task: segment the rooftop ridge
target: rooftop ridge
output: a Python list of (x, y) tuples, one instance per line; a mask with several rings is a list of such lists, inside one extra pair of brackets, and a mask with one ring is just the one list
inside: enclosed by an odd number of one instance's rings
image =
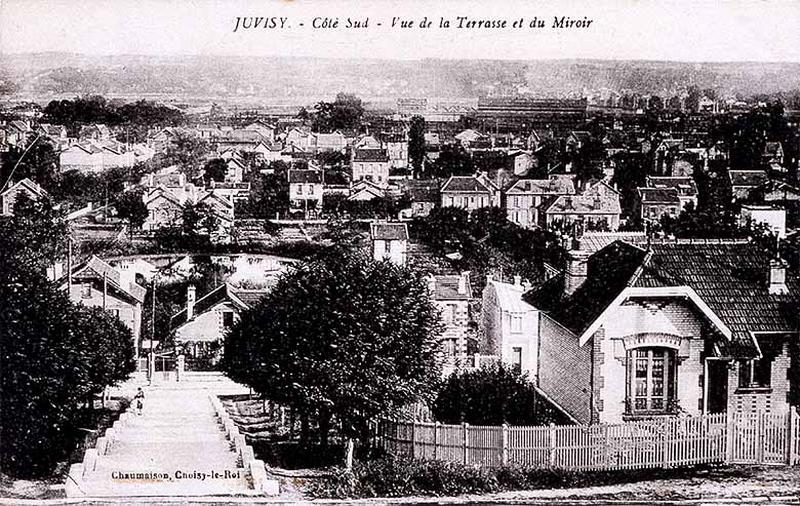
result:
[(751, 242), (751, 240), (747, 238), (652, 238), (650, 241), (651, 244), (747, 244)]

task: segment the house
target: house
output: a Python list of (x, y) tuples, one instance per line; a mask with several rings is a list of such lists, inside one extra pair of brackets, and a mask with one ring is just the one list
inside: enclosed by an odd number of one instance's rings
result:
[(310, 150), (315, 143), (311, 132), (305, 129), (297, 128), (291, 128), (286, 134), (285, 139), (285, 146), (295, 146), (304, 151)]
[(781, 142), (766, 142), (762, 154), (762, 160), (764, 165), (769, 166), (774, 165), (781, 167), (784, 161), (784, 151)]
[(29, 199), (33, 201), (38, 201), (39, 199), (47, 197), (47, 193), (43, 188), (33, 181), (28, 178), (24, 178), (10, 186), (0, 194), (0, 215), (7, 216), (13, 215), (14, 211), (14, 206), (19, 196), (24, 194)]
[(451, 365), (476, 351), (477, 343), (470, 305), (473, 299), (469, 273), (465, 271), (458, 275), (429, 275), (427, 279), (432, 301), (440, 312), (441, 322), (444, 328), (442, 332), (438, 337), (442, 346), (445, 362)]
[(571, 131), (565, 140), (565, 151), (568, 153), (574, 153), (579, 151), (588, 143), (591, 138), (590, 132), (586, 131)]
[(528, 228), (535, 227), (539, 222), (539, 208), (543, 202), (548, 201), (552, 198), (564, 195), (572, 195), (576, 193), (573, 181), (565, 178), (551, 178), (549, 179), (521, 179), (515, 182), (505, 193), (505, 206), (508, 219), (517, 225)]
[(373, 248), (373, 259), (376, 261), (388, 260), (397, 265), (406, 266), (408, 243), (408, 229), (406, 223), (374, 222), (370, 224), (370, 232)]
[(769, 181), (769, 178), (765, 170), (729, 170), (728, 175), (731, 187), (733, 198), (737, 200), (746, 200), (750, 195), (753, 190)]
[(535, 158), (531, 153), (524, 151), (517, 150), (511, 151), (507, 154), (507, 169), (517, 176), (523, 176), (527, 175), (529, 171), (535, 167)]
[(378, 198), (384, 198), (386, 195), (386, 190), (372, 182), (367, 180), (360, 180), (350, 186), (347, 200), (354, 201), (369, 201)]
[(582, 222), (587, 230), (601, 230), (616, 231), (619, 226), (621, 208), (618, 196), (602, 195), (593, 195), (584, 193), (580, 195), (567, 195), (556, 197), (550, 202), (546, 202), (539, 208), (540, 226), (550, 229), (569, 228), (572, 224)]
[(57, 125), (46, 123), (41, 123), (37, 129), (37, 133), (49, 139), (56, 147), (65, 145), (69, 142), (68, 133), (66, 127), (62, 125)]
[(371, 135), (363, 135), (357, 139), (353, 146), (354, 149), (382, 149), (383, 147), (381, 142)]
[(196, 288), (191, 285), (187, 288), (187, 306), (170, 318), (170, 328), (175, 334), (176, 345), (182, 347), (187, 355), (197, 358), (209, 358), (215, 362), (220, 358), (225, 334), (239, 318), (242, 311), (249, 309), (267, 294), (267, 290), (250, 290), (238, 289), (227, 283), (223, 284), (196, 300)]
[(183, 199), (171, 190), (163, 186), (158, 186), (142, 196), (148, 211), (148, 216), (143, 224), (142, 229), (146, 231), (150, 231), (162, 228), (167, 228), (179, 225), (182, 221), (185, 199)]
[(307, 169), (290, 169), (288, 172), (290, 206), (294, 209), (308, 210), (309, 209), (321, 210), (323, 202), (324, 174), (323, 170)]
[(451, 176), (443, 186), (440, 191), (441, 201), (441, 206), (459, 207), (470, 211), (489, 206), (500, 207), (500, 192), (497, 186), (483, 174), (479, 174), (471, 176)]
[(646, 176), (646, 186), (650, 188), (673, 188), (677, 191), (680, 202), (679, 212), (683, 210), (690, 201), (697, 208), (697, 200), (698, 192), (696, 184), (692, 177), (664, 176)]
[(4, 125), (2, 129), (3, 135), (4, 136), (3, 143), (5, 146), (16, 147), (24, 147), (27, 143), (30, 136), (34, 134), (34, 131), (31, 126), (29, 121), (17, 120), (13, 120)]
[(249, 182), (234, 183), (222, 182), (222, 183), (211, 180), (205, 190), (226, 198), (232, 202), (249, 200), (251, 186)]
[(247, 171), (247, 167), (245, 163), (241, 158), (236, 157), (232, 157), (226, 161), (226, 170), (224, 178), (224, 182), (229, 183), (242, 183), (244, 179), (244, 176)]
[(312, 147), (316, 152), (333, 151), (344, 152), (347, 146), (347, 139), (343, 133), (339, 131), (336, 131), (332, 133), (320, 133), (312, 134)]
[(786, 209), (769, 205), (742, 205), (739, 216), (740, 225), (745, 227), (750, 226), (765, 226), (780, 239), (786, 238), (786, 226), (787, 214)]
[(510, 365), (517, 371), (528, 375), (531, 380), (535, 380), (538, 373), (538, 344), (539, 314), (538, 310), (523, 300), (523, 295), (530, 290), (530, 285), (523, 284), (519, 276), (515, 276), (513, 284), (499, 281), (489, 275), (482, 296), (482, 321), (484, 336), (481, 345), (485, 354), (500, 356), (503, 362)]
[(374, 183), (380, 187), (385, 188), (388, 184), (389, 180), (390, 164), (389, 157), (386, 150), (382, 149), (355, 149), (351, 158), (352, 182), (364, 180)]
[(389, 158), (389, 163), (391, 168), (404, 169), (409, 166), (408, 149), (408, 141), (405, 135), (390, 135), (384, 138), (385, 147)]
[(455, 139), (466, 149), (469, 149), (477, 143), (487, 137), (482, 134), (474, 129), (466, 129), (455, 135)]
[(265, 162), (283, 161), (287, 163), (291, 161), (291, 157), (283, 153), (284, 147), (282, 143), (278, 142), (261, 141), (258, 145), (253, 148), (252, 151), (254, 153), (256, 161)]
[(680, 414), (786, 412), (789, 408), (789, 383), (790, 351), (798, 339), (797, 311), (787, 310), (800, 304), (798, 274), (757, 244), (741, 240), (706, 240), (701, 243), (689, 240), (653, 241), (643, 248), (618, 240), (592, 255), (580, 249), (579, 241), (568, 253), (568, 269), (525, 295), (524, 300), (540, 311), (539, 332), (539, 389), (580, 423), (610, 423)]
[(648, 187), (639, 187), (637, 190), (636, 206), (638, 211), (637, 213), (642, 222), (652, 221), (651, 222), (659, 223), (663, 215), (669, 216), (675, 219), (680, 212), (681, 202), (677, 188), (665, 187), (652, 188)]
[(136, 154), (121, 143), (111, 140), (93, 141), (95, 140), (73, 145), (59, 154), (61, 170), (78, 170), (84, 172), (102, 172), (110, 168), (123, 167), (133, 167), (136, 163)]
[(405, 187), (405, 191), (411, 203), (411, 207), (408, 211), (408, 218), (429, 216), (430, 212), (440, 201), (439, 184), (436, 180), (411, 180), (406, 182)]
[(73, 269), (72, 274), (61, 278), (57, 283), (60, 289), (66, 291), (72, 302), (92, 307), (101, 307), (110, 312), (121, 320), (131, 331), (133, 337), (136, 357), (138, 357), (142, 310), (146, 289), (134, 282), (130, 281), (129, 277), (123, 277), (120, 272), (96, 256), (92, 256), (89, 260)]
[(253, 131), (257, 133), (265, 140), (272, 142), (275, 138), (276, 127), (272, 125), (266, 123), (260, 120), (258, 120), (252, 123), (251, 123), (244, 127), (244, 130), (249, 131)]
[(106, 259), (107, 263), (119, 272), (121, 284), (126, 285), (126, 284), (135, 283), (142, 286), (147, 286), (159, 272), (159, 268), (153, 263), (144, 258), (138, 257), (128, 256), (116, 259)]
[(206, 206), (211, 212), (214, 217), (217, 227), (213, 230), (208, 230), (206, 224), (201, 221), (200, 226), (204, 228), (200, 232), (208, 234), (214, 242), (223, 243), (229, 242), (234, 223), (234, 205), (232, 200), (213, 191), (207, 191), (198, 193), (195, 204)]
[(751, 197), (756, 196), (760, 200), (767, 203), (775, 203), (784, 204), (800, 202), (800, 189), (789, 185), (781, 181), (774, 180), (770, 180), (759, 186), (751, 195)]
[(79, 133), (79, 138), (82, 142), (87, 140), (96, 141), (102, 141), (111, 140), (112, 136), (111, 132), (107, 125), (103, 124), (93, 124), (82, 126)]

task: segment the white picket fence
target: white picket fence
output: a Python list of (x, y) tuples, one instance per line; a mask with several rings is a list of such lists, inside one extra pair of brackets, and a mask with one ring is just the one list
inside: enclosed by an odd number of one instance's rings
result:
[(709, 463), (793, 464), (798, 461), (797, 451), (800, 446), (800, 420), (793, 409), (790, 413), (735, 414), (728, 419), (725, 413), (690, 417), (673, 417), (611, 425), (523, 427), (519, 426), (477, 426), (383, 420), (377, 426), (378, 443), (390, 453), (421, 459), (431, 459), (487, 466), (498, 466), (511, 464), (582, 470), (608, 470), (675, 467)]

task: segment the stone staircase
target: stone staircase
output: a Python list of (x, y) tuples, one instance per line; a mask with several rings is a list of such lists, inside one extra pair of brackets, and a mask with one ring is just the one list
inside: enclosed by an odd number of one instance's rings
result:
[[(133, 406), (98, 440), (95, 448), (87, 450), (83, 463), (72, 465), (65, 487), (68, 497), (139, 497), (244, 496), (274, 495), (278, 493), (278, 481), (268, 478), (262, 462), (254, 459), (252, 451), (222, 409), (216, 394), (247, 392), (244, 388), (219, 375), (185, 376), (182, 382), (165, 382), (144, 388), (145, 396), (144, 408), (141, 415), (136, 414)], [(129, 394), (137, 390), (133, 383), (122, 388)]]

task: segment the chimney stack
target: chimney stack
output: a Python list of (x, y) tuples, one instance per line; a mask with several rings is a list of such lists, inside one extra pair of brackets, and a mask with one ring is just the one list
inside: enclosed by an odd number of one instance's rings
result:
[(572, 295), (585, 281), (588, 274), (588, 261), (590, 254), (589, 252), (580, 250), (580, 241), (574, 238), (572, 249), (567, 252), (568, 262), (565, 278), (565, 294)]
[(514, 286), (519, 287), (523, 286), (522, 285), (522, 279), (520, 275), (515, 275), (514, 278)]
[(196, 289), (194, 285), (189, 285), (187, 288), (187, 321), (193, 319), (194, 312), (193, 314), (196, 298)]
[(786, 284), (786, 274), (787, 262), (780, 258), (775, 258), (770, 260), (769, 283), (769, 294), (774, 295), (780, 295), (789, 293)]

